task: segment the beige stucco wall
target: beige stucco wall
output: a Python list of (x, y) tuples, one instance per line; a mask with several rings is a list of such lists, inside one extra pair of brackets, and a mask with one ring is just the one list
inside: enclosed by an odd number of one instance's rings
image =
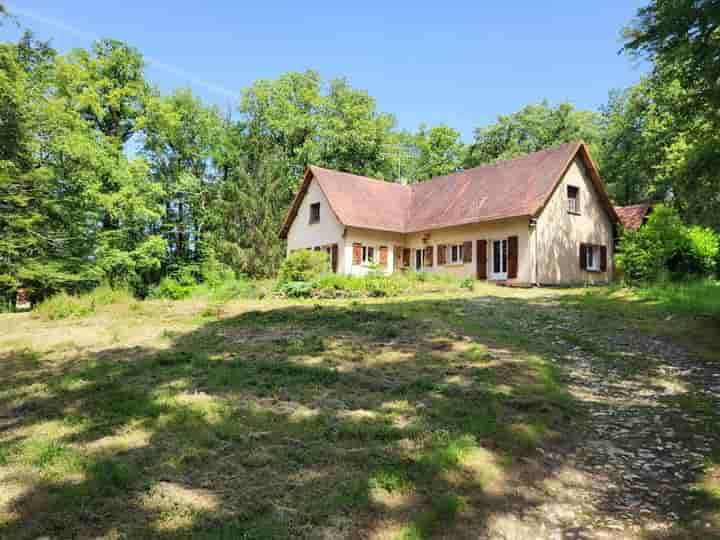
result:
[[(345, 227), (340, 224), (331, 209), (325, 196), (316, 180), (314, 178), (308, 187), (308, 191), (303, 199), (297, 214), (288, 231), (287, 238), (287, 253), (299, 249), (310, 249), (319, 246), (338, 244), (338, 269), (344, 268), (344, 250), (345, 242), (343, 236)], [(320, 222), (312, 224), (309, 223), (310, 205), (320, 201)]]
[[(355, 265), (353, 263), (352, 255), (353, 243), (359, 243), (366, 246), (373, 246), (377, 250), (382, 246), (388, 247), (388, 263), (382, 270), (387, 273), (392, 273), (394, 266), (394, 251), (396, 246), (404, 246), (405, 236), (398, 233), (348, 227), (346, 232), (343, 263), (340, 267), (344, 273), (356, 275), (365, 275), (369, 270), (371, 266), (365, 264)], [(376, 258), (378, 261), (379, 253)]]
[[(433, 253), (433, 266), (427, 271), (450, 273), (460, 277), (476, 277), (477, 240), (487, 240), (487, 250), (488, 278), (492, 280), (491, 271), (491, 241), (506, 239), (511, 236), (518, 236), (518, 275), (516, 279), (509, 281), (530, 282), (531, 256), (529, 249), (529, 230), (527, 218), (517, 218), (493, 222), (460, 226), (434, 230), (423, 233), (414, 233), (407, 235), (407, 246), (412, 249), (421, 248), (427, 245), (435, 246)], [(446, 244), (459, 244), (467, 241), (472, 241), (472, 259), (471, 263), (437, 265), (437, 245)]]
[[(537, 224), (532, 240), (533, 246), (537, 251), (538, 269), (538, 283), (543, 284), (600, 283), (609, 281), (612, 277), (613, 255), (612, 251), (613, 241), (612, 223), (601, 203), (595, 187), (585, 171), (583, 166), (577, 158), (571, 165), (545, 208), (538, 217)], [(606, 246), (608, 255), (607, 272), (592, 272), (579, 269), (579, 247), (582, 242)], [(580, 215), (570, 214), (567, 210), (567, 185), (580, 187)]]
[[(400, 234), (347, 227), (343, 271), (357, 275), (365, 274), (369, 270), (366, 265), (352, 265), (352, 244), (357, 243), (378, 248), (383, 245), (389, 247), (387, 268), (382, 269), (389, 273), (394, 269), (394, 248), (397, 246), (411, 249), (411, 268), (414, 268), (415, 249), (422, 249), (429, 245), (433, 245), (433, 266), (423, 271), (449, 273), (461, 277), (476, 277), (476, 241), (483, 239), (488, 241), (488, 276), (491, 280), (490, 264), (491, 258), (490, 241), (498, 239), (506, 239), (510, 236), (518, 236), (518, 277), (512, 281), (529, 283), (531, 279), (531, 270), (533, 266), (532, 255), (529, 249), (529, 230), (527, 217), (488, 223), (476, 224), (440, 229), (420, 233)], [(473, 242), (471, 263), (448, 264), (437, 266), (437, 244), (460, 244), (467, 241)]]

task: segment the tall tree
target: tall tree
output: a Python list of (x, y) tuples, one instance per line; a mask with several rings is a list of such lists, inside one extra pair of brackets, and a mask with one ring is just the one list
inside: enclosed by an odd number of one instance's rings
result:
[(716, 113), (711, 117), (715, 125), (720, 124), (720, 117), (717, 113), (720, 108), (720, 3), (716, 0), (651, 0), (648, 6), (639, 9), (633, 24), (625, 29), (625, 50), (647, 56), (659, 70), (664, 66), (673, 66), (680, 81), (689, 94), (689, 98), (696, 107), (711, 107)]
[(162, 222), (162, 233), (168, 242), (173, 261), (179, 263), (196, 260), (201, 257), (206, 230), (206, 225), (213, 210), (209, 205), (216, 189), (218, 171), (212, 160), (213, 153), (217, 151), (221, 135), (222, 120), (216, 108), (207, 107), (188, 89), (181, 89), (167, 97), (155, 96), (147, 115), (143, 153), (149, 161), (153, 176), (162, 189), (165, 210)]
[(122, 144), (126, 143), (136, 131), (138, 120), (143, 115), (144, 102), (149, 90), (144, 75), (144, 61), (140, 52), (136, 49), (120, 41), (109, 39), (105, 39), (93, 43), (91, 50), (79, 49), (73, 51), (58, 62), (57, 84), (60, 95), (66, 97), (71, 105), (76, 108), (89, 123), (106, 137), (110, 137)]
[(461, 166), (464, 155), (464, 146), (459, 132), (453, 128), (444, 125), (436, 126), (429, 128), (422, 124), (415, 138), (415, 144), (417, 148), (416, 176), (414, 180), (420, 181), (457, 171)]
[(562, 103), (555, 107), (550, 106), (546, 100), (538, 104), (529, 105), (510, 115), (499, 116), (496, 123), (475, 130), (474, 142), (470, 146), (465, 161), (465, 166), (470, 167), (533, 152), (574, 140), (582, 139), (589, 145), (594, 156), (598, 154), (600, 137), (600, 115), (592, 111), (577, 110), (569, 103)]
[(707, 110), (692, 108), (693, 96), (682, 84), (681, 79), (673, 76), (674, 67), (666, 66), (626, 91), (612, 93), (608, 104), (603, 111), (604, 132), (600, 165), (601, 172), (616, 200), (624, 205), (647, 199), (666, 202), (676, 207), (687, 222), (720, 227), (720, 173), (720, 137)]
[(366, 92), (351, 88), (344, 79), (331, 80), (326, 90), (319, 74), (313, 71), (287, 73), (275, 80), (260, 80), (244, 91), (240, 106), (249, 169), (257, 168), (266, 155), (279, 157), (284, 167), (286, 180), (290, 186), (296, 187), (305, 167), (311, 163), (356, 173), (383, 177), (389, 175), (392, 169), (386, 150), (395, 121), (392, 116), (378, 112), (374, 101)]

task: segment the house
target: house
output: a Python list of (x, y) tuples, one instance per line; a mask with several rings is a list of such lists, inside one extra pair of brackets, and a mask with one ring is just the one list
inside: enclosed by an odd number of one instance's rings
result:
[(652, 210), (652, 206), (648, 202), (639, 204), (626, 206), (617, 206), (614, 208), (620, 224), (626, 229), (633, 230), (638, 230), (646, 220)]
[(618, 218), (585, 144), (573, 141), (561, 146), (505, 161), (466, 170), (410, 185), (382, 181), (313, 166), (309, 167), (282, 227), (281, 236), (286, 239), (288, 252), (300, 249), (324, 249), (329, 253), (334, 272), (361, 275), (374, 268), (388, 273), (409, 269), (424, 272), (447, 272), (459, 276), (519, 285), (552, 285), (607, 282), (612, 278), (613, 230)]

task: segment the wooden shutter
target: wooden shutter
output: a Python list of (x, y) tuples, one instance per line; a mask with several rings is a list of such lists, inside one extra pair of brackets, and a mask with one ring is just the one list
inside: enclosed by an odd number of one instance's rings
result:
[(407, 266), (406, 267), (410, 266), (411, 251), (410, 248), (404, 248), (403, 253), (403, 266)]
[(586, 270), (587, 268), (587, 258), (586, 253), (587, 245), (583, 243), (580, 244), (579, 255), (580, 269), (582, 270)]
[(338, 268), (338, 244), (332, 244), (331, 249), (331, 261), (332, 271), (337, 274)]
[(447, 260), (446, 258), (447, 250), (447, 246), (445, 245), (438, 245), (438, 265), (442, 265), (446, 264)]
[(472, 243), (471, 241), (467, 241), (463, 243), (463, 262), (466, 263), (471, 263), (472, 261)]
[(518, 268), (518, 253), (519, 249), (517, 236), (512, 236), (508, 238), (508, 279), (517, 278)]
[(362, 261), (362, 245), (359, 243), (353, 243), (352, 247), (353, 249), (353, 264), (356, 265), (360, 265)]
[(600, 247), (600, 270), (603, 272), (607, 271), (607, 247), (603, 245), (601, 246)]
[(380, 246), (379, 251), (379, 264), (382, 265), (387, 266), (388, 260), (388, 250), (387, 246)]
[(428, 267), (432, 267), (433, 265), (433, 246), (427, 246), (424, 253), (425, 255), (424, 266)]
[(487, 279), (487, 240), (478, 240), (476, 244), (476, 269), (477, 279)]

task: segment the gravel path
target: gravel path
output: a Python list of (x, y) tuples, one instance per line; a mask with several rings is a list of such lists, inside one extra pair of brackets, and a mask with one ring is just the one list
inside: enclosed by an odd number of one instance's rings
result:
[[(529, 466), (528, 477), (535, 473), (536, 479), (523, 487), (529, 478), (518, 478), (517, 488), (532, 505), (525, 505), (491, 521), (486, 538), (513, 540), (531, 539), (650, 539), (667, 537), (686, 538), (683, 527), (690, 527), (702, 539), (715, 533), (692, 504), (692, 485), (701, 478), (704, 460), (720, 443), (715, 430), (705, 424), (715, 415), (720, 415), (720, 361), (714, 363), (694, 357), (683, 348), (666, 340), (639, 334), (626, 329), (594, 328), (591, 321), (581, 321), (582, 314), (551, 308), (555, 321), (543, 327), (527, 321), (527, 330), (565, 348), (566, 352), (553, 359), (566, 370), (568, 387), (588, 420), (555, 449), (542, 451), (539, 461)], [(681, 405), (688, 396), (708, 409), (698, 412)], [(575, 344), (562, 340), (569, 333), (579, 338)]]

